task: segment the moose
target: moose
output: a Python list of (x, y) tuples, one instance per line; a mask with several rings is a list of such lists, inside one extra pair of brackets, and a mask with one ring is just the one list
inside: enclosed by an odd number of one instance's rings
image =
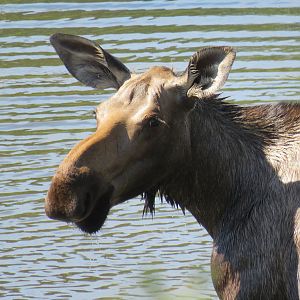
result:
[(300, 287), (299, 279), (300, 231), (300, 103), (282, 103), (246, 106), (234, 104), (221, 95), (220, 91), (227, 79), (236, 55), (234, 49), (228, 46), (203, 48), (192, 55), (185, 71), (178, 72), (163, 66), (153, 67), (141, 74), (134, 74), (119, 60), (92, 41), (78, 36), (56, 33), (49, 40), (70, 73), (82, 83), (97, 89), (112, 88), (118, 90), (110, 99), (99, 104), (94, 112), (98, 127), (95, 132), (77, 144), (68, 154), (58, 168), (53, 178), (45, 200), (45, 210), (48, 217), (74, 224), (85, 233), (95, 233), (102, 227), (112, 207), (139, 195), (145, 200), (144, 212), (154, 213), (157, 195), (171, 204), (189, 211), (207, 231), (213, 240), (211, 267), (213, 284), (220, 299), (299, 299)]

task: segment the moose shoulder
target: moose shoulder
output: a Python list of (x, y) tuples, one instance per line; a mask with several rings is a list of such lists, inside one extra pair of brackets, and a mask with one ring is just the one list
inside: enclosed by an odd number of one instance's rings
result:
[(300, 104), (279, 104), (242, 107), (228, 103), (217, 94), (226, 81), (235, 57), (235, 51), (229, 47), (212, 47), (201, 49), (191, 57), (185, 72), (177, 74), (165, 67), (154, 67), (142, 74), (132, 74), (119, 60), (108, 53), (95, 43), (84, 38), (65, 34), (56, 34), (51, 37), (51, 42), (70, 73), (80, 81), (95, 88), (113, 87), (118, 91), (108, 100), (96, 108), (97, 130), (73, 148), (61, 164), (53, 178), (46, 199), (45, 207), (47, 215), (51, 218), (75, 223), (84, 232), (92, 233), (98, 231), (104, 223), (111, 207), (140, 194), (145, 196), (145, 211), (153, 211), (155, 194), (159, 193), (170, 203), (190, 211), (197, 221), (204, 226), (212, 237), (214, 242), (212, 257), (212, 279), (220, 299), (298, 299), (299, 295), (300, 211)]

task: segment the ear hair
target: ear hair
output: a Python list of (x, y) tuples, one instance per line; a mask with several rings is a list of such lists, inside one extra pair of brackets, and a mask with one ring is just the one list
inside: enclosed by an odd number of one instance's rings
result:
[(210, 97), (221, 89), (225, 83), (227, 79), (232, 65), (235, 58), (235, 51), (230, 47), (208, 47), (200, 50), (194, 54), (191, 58), (188, 66), (186, 70), (184, 75), (186, 80), (186, 88), (188, 97), (194, 96), (200, 98), (206, 97)]

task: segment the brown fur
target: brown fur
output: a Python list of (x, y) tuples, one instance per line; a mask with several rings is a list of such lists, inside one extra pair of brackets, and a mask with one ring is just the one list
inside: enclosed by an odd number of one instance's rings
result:
[[(169, 203), (190, 211), (199, 223), (203, 225), (214, 240), (211, 266), (213, 282), (219, 297), (223, 299), (299, 299), (300, 209), (300, 104), (278, 104), (243, 107), (231, 104), (211, 93), (225, 82), (235, 55), (231, 47), (216, 47), (200, 51), (193, 56), (185, 73), (178, 75), (166, 67), (155, 67), (140, 75), (132, 75), (121, 86), (115, 95), (97, 108), (97, 131), (75, 146), (62, 163), (52, 181), (46, 200), (46, 212), (50, 217), (74, 223), (85, 232), (93, 233), (101, 228), (111, 207), (142, 193), (146, 201), (144, 212), (153, 212), (155, 196), (159, 194)], [(86, 83), (86, 79), (76, 70), (77, 57), (64, 46), (65, 40), (83, 45), (86, 52), (95, 52), (94, 43), (76, 37), (61, 35), (55, 37), (54, 44), (60, 56), (73, 75)], [(112, 86), (118, 86), (122, 78), (128, 78), (129, 74), (123, 74), (127, 69), (121, 66), (119, 71), (112, 67), (109, 79), (99, 81), (91, 72), (88, 77), (94, 86), (107, 85), (113, 80)], [(116, 60), (109, 57), (113, 62), (101, 62), (100, 72)]]

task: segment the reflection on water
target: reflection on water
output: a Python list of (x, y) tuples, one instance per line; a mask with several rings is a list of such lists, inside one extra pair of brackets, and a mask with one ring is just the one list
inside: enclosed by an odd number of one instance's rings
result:
[(234, 101), (245, 104), (280, 101), (299, 100), (300, 65), (299, 4), (295, 1), (200, 1), (169, 1), (165, 0), (149, 1), (71, 1), (44, 2), (16, 0), (2, 0), (0, 6), (0, 131), (1, 135), (0, 146), (1, 167), (0, 184), (0, 238), (1, 242), (0, 257), (0, 296), (10, 299), (83, 299), (109, 298), (114, 299), (215, 299), (216, 295), (211, 282), (209, 266), (211, 246), (211, 239), (189, 214), (185, 215), (164, 204), (159, 205), (154, 219), (141, 217), (143, 204), (139, 199), (134, 199), (119, 206), (112, 211), (102, 231), (95, 236), (85, 236), (71, 226), (46, 219), (43, 209), (43, 199), (54, 171), (64, 156), (73, 145), (94, 130), (95, 126), (91, 111), (97, 104), (110, 96), (111, 91), (96, 91), (83, 86), (69, 75), (49, 43), (49, 36), (56, 32), (78, 34), (100, 42), (103, 47), (122, 59), (130, 69), (138, 72), (156, 64), (164, 64), (183, 71), (190, 55), (200, 47), (210, 45), (230, 45), (238, 49), (238, 56), (224, 92)]

